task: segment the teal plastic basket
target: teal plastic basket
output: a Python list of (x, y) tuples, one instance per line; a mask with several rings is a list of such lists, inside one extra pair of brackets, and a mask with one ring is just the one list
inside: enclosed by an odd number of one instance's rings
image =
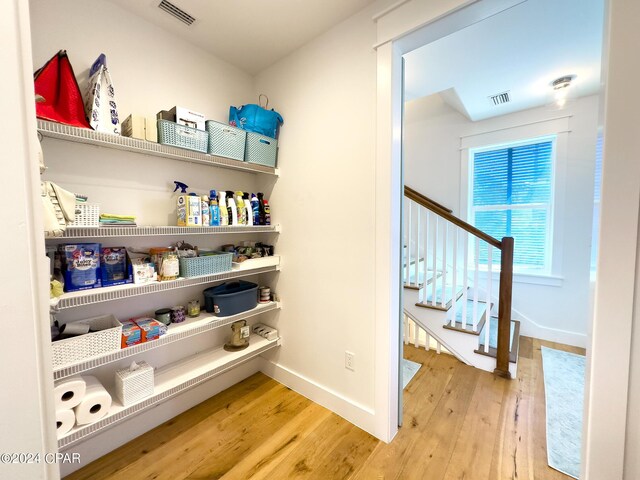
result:
[(244, 156), (247, 132), (238, 128), (211, 120), (206, 120), (206, 129), (209, 137), (208, 154), (244, 161)]
[(212, 254), (204, 256), (192, 258), (180, 258), (179, 262), (180, 276), (185, 278), (206, 275), (212, 275), (232, 270), (232, 260), (233, 254), (226, 252), (212, 252)]
[(208, 147), (208, 140), (209, 136), (207, 132), (179, 124), (166, 120), (157, 120), (158, 136), (158, 142), (161, 144), (169, 145), (200, 152), (207, 153)]
[(245, 157), (246, 162), (272, 167), (276, 167), (277, 146), (278, 142), (276, 139), (248, 131), (247, 135)]

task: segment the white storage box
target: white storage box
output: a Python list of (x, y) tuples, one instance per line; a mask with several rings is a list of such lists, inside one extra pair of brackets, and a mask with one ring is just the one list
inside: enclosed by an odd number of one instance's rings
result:
[(152, 395), (154, 390), (154, 376), (153, 367), (142, 361), (137, 363), (137, 367), (133, 370), (130, 368), (119, 370), (115, 372), (115, 383), (116, 395), (122, 404), (126, 406)]
[(86, 359), (115, 351), (120, 350), (122, 328), (122, 324), (112, 315), (106, 315), (78, 321), (73, 323), (85, 324), (89, 324), (91, 328), (98, 331), (63, 340), (60, 340), (52, 343), (52, 363), (54, 369), (69, 364), (79, 362)]
[(100, 208), (98, 204), (80, 203), (76, 203), (75, 208), (75, 220), (67, 226), (71, 227), (99, 227)]

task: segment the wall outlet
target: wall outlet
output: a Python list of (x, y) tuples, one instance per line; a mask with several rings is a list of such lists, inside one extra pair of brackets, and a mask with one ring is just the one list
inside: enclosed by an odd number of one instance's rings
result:
[(345, 351), (345, 368), (351, 370), (351, 371), (355, 371), (355, 354), (351, 352), (347, 351)]

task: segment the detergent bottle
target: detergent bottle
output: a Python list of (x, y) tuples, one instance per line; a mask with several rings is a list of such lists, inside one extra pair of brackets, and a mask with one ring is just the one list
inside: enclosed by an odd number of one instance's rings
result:
[(227, 191), (227, 198), (229, 214), (229, 224), (233, 226), (237, 226), (238, 224), (237, 206), (233, 197), (233, 191)]
[(218, 205), (217, 196), (217, 192), (214, 190), (210, 190), (209, 199), (210, 197), (209, 210), (210, 221), (209, 224), (211, 226), (220, 226), (220, 209)]
[(253, 226), (253, 216), (251, 203), (249, 199), (249, 194), (247, 193), (243, 193), (243, 200), (245, 208), (246, 222), (247, 226)]
[(251, 199), (250, 203), (252, 211), (252, 224), (255, 225), (260, 225), (259, 203), (259, 202), (255, 194), (251, 193)]
[(235, 191), (235, 199), (237, 211), (238, 221), (238, 225), (246, 225), (246, 211), (243, 198), (243, 191)]
[(225, 196), (226, 198), (226, 191), (219, 191), (219, 199), (220, 221), (220, 225), (225, 226), (229, 225), (229, 218), (227, 206)]

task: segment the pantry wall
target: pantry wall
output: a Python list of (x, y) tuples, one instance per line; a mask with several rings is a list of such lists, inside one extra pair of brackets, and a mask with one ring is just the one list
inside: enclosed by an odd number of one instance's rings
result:
[[(281, 296), (283, 310), (262, 315), (259, 320), (278, 328), (284, 344), (264, 359), (255, 359), (70, 448), (81, 454), (83, 465), (259, 370), (270, 375), (378, 436), (374, 403), (374, 237), (374, 208), (340, 212), (331, 204), (339, 199), (372, 198), (374, 190), (374, 171), (371, 166), (375, 153), (375, 52), (371, 47), (377, 34), (371, 16), (389, 2), (379, 2), (343, 22), (255, 78), (109, 2), (64, 0), (58, 2), (30, 1), (34, 70), (59, 50), (66, 48), (78, 79), (86, 78), (89, 65), (104, 52), (114, 81), (120, 114), (136, 113), (149, 115), (174, 105), (186, 105), (206, 114), (207, 118), (225, 121), (229, 106), (252, 102), (264, 91), (284, 117), (278, 160), (281, 178), (250, 174), (44, 138), (43, 147), (48, 170), (43, 177), (71, 191), (85, 194), (109, 213), (135, 214), (139, 225), (168, 225), (170, 220), (172, 180), (184, 181), (195, 191), (206, 191), (213, 187), (265, 192), (272, 206), (272, 222), (282, 226), (282, 238), (252, 235), (216, 237), (195, 236), (185, 239), (201, 246), (217, 246), (243, 239), (271, 240), (282, 257), (282, 272), (266, 274), (252, 281), (268, 284)], [(192, 288), (73, 309), (63, 314), (68, 321), (110, 312), (121, 320), (197, 296), (203, 287)], [(177, 342), (139, 357), (156, 367), (222, 343), (226, 332), (218, 331), (200, 336), (197, 341)], [(328, 118), (350, 101), (364, 107), (348, 116), (355, 122), (351, 128), (336, 128), (342, 120), (308, 122), (314, 110), (319, 118)], [(91, 372), (106, 382), (115, 368), (127, 365), (127, 360)], [(150, 247), (160, 239), (127, 238), (126, 246)], [(355, 372), (344, 369), (344, 350), (355, 352)], [(62, 465), (62, 475), (77, 469), (78, 465)], [(126, 243), (114, 238), (108, 245), (116, 246)], [(162, 238), (162, 244), (182, 238)], [(324, 87), (329, 83), (337, 86), (330, 91)]]

